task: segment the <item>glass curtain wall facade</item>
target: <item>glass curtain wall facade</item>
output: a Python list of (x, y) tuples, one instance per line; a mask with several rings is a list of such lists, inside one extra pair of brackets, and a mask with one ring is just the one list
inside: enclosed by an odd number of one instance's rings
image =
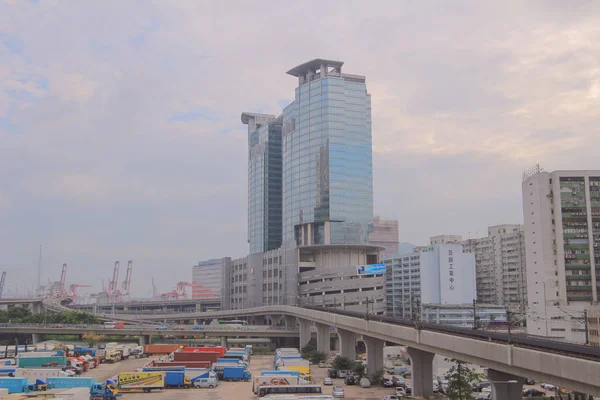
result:
[(283, 241), (294, 241), (298, 244), (347, 244), (368, 242), (369, 221), (373, 218), (372, 138), (371, 129), (371, 99), (366, 90), (365, 77), (340, 73), (342, 63), (323, 60), (314, 60), (287, 72), (299, 78), (299, 86), (295, 92), (295, 101), (285, 108), (283, 115)]
[(282, 231), (282, 161), (281, 146), (282, 119), (274, 116), (248, 113), (242, 113), (242, 122), (248, 124), (248, 239), (251, 254), (273, 250), (281, 247)]

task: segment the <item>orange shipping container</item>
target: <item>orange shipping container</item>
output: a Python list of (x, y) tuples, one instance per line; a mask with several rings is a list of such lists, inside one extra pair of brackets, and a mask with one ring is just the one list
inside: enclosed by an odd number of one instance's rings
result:
[(144, 348), (144, 353), (149, 354), (167, 354), (171, 353), (175, 351), (181, 347), (181, 345), (177, 344), (151, 344), (149, 345), (145, 345)]

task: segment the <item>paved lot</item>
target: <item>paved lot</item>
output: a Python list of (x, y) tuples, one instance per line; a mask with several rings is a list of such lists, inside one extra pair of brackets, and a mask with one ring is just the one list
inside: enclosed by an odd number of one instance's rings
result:
[[(208, 400), (254, 400), (255, 396), (252, 392), (252, 382), (220, 382), (219, 386), (214, 389), (170, 389), (159, 392), (143, 393), (129, 393), (123, 395), (124, 400), (163, 400), (196, 399), (200, 398)], [(367, 389), (363, 389), (358, 386), (345, 386), (342, 379), (336, 379), (333, 384), (343, 386), (345, 391), (345, 398), (351, 400), (381, 400), (385, 394), (391, 394), (393, 390), (380, 387), (375, 387)], [(261, 370), (272, 369), (273, 356), (253, 356), (249, 368), (253, 374), (260, 373)], [(326, 376), (326, 368), (311, 367), (311, 370), (315, 383), (321, 385), (323, 380)], [(331, 395), (332, 388), (329, 386), (324, 386), (324, 394)], [(132, 366), (129, 370), (136, 367)], [(123, 364), (124, 362), (115, 365)]]
[[(254, 400), (255, 396), (252, 392), (252, 382), (228, 382), (222, 381), (216, 389), (169, 389), (148, 393), (124, 393), (122, 399), (127, 400), (180, 400), (190, 399), (223, 400)], [(148, 362), (148, 359), (132, 359), (113, 364), (104, 364), (86, 373), (85, 376), (92, 376), (99, 380), (107, 379), (121, 372), (133, 371)], [(335, 379), (333, 384), (343, 386), (345, 393), (345, 399), (352, 400), (382, 400), (384, 395), (393, 393), (393, 389), (385, 388), (379, 386), (364, 389), (354, 385), (345, 386), (342, 379)], [(249, 368), (253, 375), (263, 370), (272, 369), (272, 356), (253, 356)], [(313, 366), (311, 370), (315, 384), (322, 385), (323, 380), (326, 376), (327, 369)], [(324, 394), (331, 395), (332, 386), (323, 386)], [(411, 380), (406, 380), (409, 385)], [(533, 387), (539, 388), (539, 384)], [(533, 386), (524, 386), (528, 388)]]

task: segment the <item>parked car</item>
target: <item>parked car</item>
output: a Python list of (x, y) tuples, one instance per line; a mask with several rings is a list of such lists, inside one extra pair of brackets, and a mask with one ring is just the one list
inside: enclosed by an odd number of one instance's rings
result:
[(492, 393), (490, 392), (482, 392), (477, 395), (476, 400), (491, 400)]
[(159, 325), (154, 328), (157, 330), (167, 330), (169, 327), (166, 325)]
[(321, 361), (320, 363), (319, 361), (318, 367), (321, 368), (325, 368), (329, 367), (329, 364), (325, 361)]
[(535, 385), (536, 382), (535, 379), (531, 378), (525, 378), (524, 384), (527, 385)]
[(334, 386), (332, 392), (332, 396), (335, 397), (340, 398), (344, 398), (344, 391), (343, 387), (339, 386)]
[(324, 385), (328, 386), (333, 385), (333, 381), (330, 377), (326, 377), (323, 382), (323, 386)]
[(433, 380), (433, 392), (435, 393), (439, 393), (440, 391), (440, 385), (437, 380)]
[(387, 388), (392, 387), (394, 387), (394, 383), (391, 377), (387, 377), (382, 379), (382, 386)]
[(523, 397), (543, 397), (547, 394), (543, 391), (541, 391), (534, 388), (530, 388), (529, 389), (525, 389), (522, 393)]
[(371, 386), (371, 384), (368, 378), (364, 377), (362, 378), (361, 378), (359, 382), (359, 386), (362, 388), (370, 388)]
[(356, 385), (357, 383), (357, 378), (353, 375), (349, 373), (345, 375), (344, 382), (347, 385)]
[(327, 374), (328, 377), (333, 378), (337, 378), (339, 377), (338, 370), (334, 369), (328, 369)]
[(482, 392), (484, 388), (490, 387), (492, 385), (488, 382), (490, 381), (483, 381), (479, 382), (478, 381), (475, 385), (474, 383), (474, 390), (480, 392)]
[(394, 395), (385, 395), (383, 398), (383, 400), (399, 400), (400, 398), (398, 396)]
[(193, 386), (196, 388), (211, 388), (211, 389), (217, 386), (218, 386), (218, 380), (215, 378), (201, 378), (194, 381)]
[(555, 390), (555, 386), (551, 384), (543, 383), (541, 383), (540, 386), (546, 390), (554, 391)]
[(338, 378), (345, 378), (346, 376), (349, 372), (345, 370), (338, 370), (337, 373)]
[(401, 397), (405, 396), (407, 395), (406, 390), (402, 387), (397, 387), (396, 386), (395, 391), (396, 396)]

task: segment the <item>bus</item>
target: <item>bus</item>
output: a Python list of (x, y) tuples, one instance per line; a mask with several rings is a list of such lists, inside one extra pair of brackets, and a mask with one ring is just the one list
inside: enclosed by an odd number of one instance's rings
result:
[(232, 327), (241, 327), (246, 326), (248, 325), (247, 321), (239, 320), (219, 320), (218, 322), (219, 326)]
[(105, 329), (123, 329), (125, 325), (124, 322), (125, 321), (108, 321), (103, 323)]
[(267, 398), (273, 398), (271, 395), (322, 395), (322, 387), (318, 385), (283, 385), (281, 386), (262, 386), (258, 388), (257, 395), (258, 398), (262, 398), (267, 396), (271, 396)]

